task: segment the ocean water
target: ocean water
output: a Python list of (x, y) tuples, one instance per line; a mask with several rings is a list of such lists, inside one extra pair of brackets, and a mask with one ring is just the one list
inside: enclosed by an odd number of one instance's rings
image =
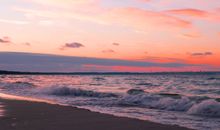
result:
[(220, 130), (220, 73), (203, 73), (183, 74), (150, 74), (140, 75), (136, 74), (120, 75), (121, 74), (113, 75), (0, 75), (0, 93), (8, 94), (52, 101), (61, 104), (84, 108), (94, 111), (111, 114), (118, 116), (122, 116), (144, 120), (147, 120), (164, 124), (173, 124), (200, 130)]

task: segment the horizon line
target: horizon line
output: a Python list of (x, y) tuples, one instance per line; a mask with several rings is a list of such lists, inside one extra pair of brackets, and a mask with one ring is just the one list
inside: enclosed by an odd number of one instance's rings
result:
[(175, 72), (169, 71), (153, 72), (126, 72), (128, 71), (120, 72), (94, 72), (96, 71), (92, 72), (43, 72), (27, 71), (16, 71), (4, 70), (0, 70), (0, 75), (5, 75), (3, 74), (9, 75), (7, 74), (12, 75), (20, 74), (27, 75), (51, 75), (49, 74), (54, 75), (52, 74), (59, 75), (70, 75), (87, 74), (114, 74), (112, 75), (117, 74), (178, 74), (195, 73), (199, 74), (208, 73), (220, 73), (220, 71), (183, 71)]

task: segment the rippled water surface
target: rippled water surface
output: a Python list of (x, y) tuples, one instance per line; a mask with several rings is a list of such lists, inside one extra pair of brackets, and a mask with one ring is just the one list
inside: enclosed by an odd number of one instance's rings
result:
[(200, 130), (219, 130), (220, 126), (220, 74), (215, 73), (199, 74), (157, 74), (135, 75), (46, 75), (4, 75), (0, 76), (0, 92), (20, 96), (25, 96), (40, 99), (45, 99), (54, 101), (58, 103), (85, 108), (95, 111), (134, 118), (153, 121), (165, 124), (175, 124)]

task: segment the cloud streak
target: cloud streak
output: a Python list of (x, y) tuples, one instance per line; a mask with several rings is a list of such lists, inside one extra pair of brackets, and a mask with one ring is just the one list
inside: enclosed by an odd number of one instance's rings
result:
[(31, 46), (31, 44), (32, 43), (26, 42), (22, 44), (26, 46)]
[(171, 14), (183, 16), (188, 16), (198, 18), (205, 20), (213, 21), (216, 22), (220, 22), (220, 18), (219, 11), (209, 11), (197, 9), (190, 8), (187, 8), (183, 9), (179, 9), (169, 10), (165, 11), (166, 13)]
[(109, 50), (104, 50), (101, 52), (106, 53), (115, 53), (115, 51), (111, 49), (107, 49)]
[(196, 9), (188, 8), (190, 9), (180, 9), (170, 10), (166, 11), (166, 12), (174, 14), (183, 15), (191, 16), (198, 17), (204, 17), (208, 15), (209, 13), (207, 11)]
[[(26, 53), (4, 52), (0, 52), (0, 63), (1, 69), (11, 70), (30, 71), (38, 71), (42, 72), (47, 71), (45, 72), (58, 71), (66, 72), (71, 71), (97, 71), (95, 70), (89, 69), (91, 70), (85, 70), (87, 69), (83, 67), (87, 65), (102, 66), (106, 66), (107, 68), (112, 67), (118, 66), (137, 67), (147, 68), (150, 67), (163, 67), (172, 69), (173, 68), (180, 68), (184, 67), (197, 66), (197, 65), (182, 63), (174, 63), (176, 62), (168, 63), (147, 62), (141, 61), (120, 60), (114, 59), (102, 59), (98, 58), (78, 57), (62, 56), (54, 55), (38, 54), (30, 53)], [(110, 71), (108, 70), (102, 70), (105, 71)]]
[[(98, 6), (90, 6), (87, 8), (85, 8), (89, 11), (83, 12), (79, 7), (79, 10), (76, 6), (76, 8), (70, 12), (70, 10), (62, 10), (56, 11), (32, 9), (20, 8), (14, 8), (15, 11), (21, 12), (26, 14), (27, 15), (31, 15), (45, 18), (70, 19), (74, 19), (92, 22), (95, 23), (105, 25), (119, 25), (136, 29), (137, 30), (147, 30), (151, 29), (153, 30), (152, 26), (153, 26), (155, 30), (155, 25), (158, 29), (162, 29), (179, 28), (191, 28), (193, 24), (189, 21), (176, 17), (167, 14), (163, 12), (154, 11), (143, 9), (132, 7), (116, 7), (108, 9), (106, 9)], [(94, 9), (98, 11), (94, 13), (87, 13), (90, 12), (94, 12)]]
[(79, 48), (86, 47), (84, 45), (78, 42), (74, 42), (70, 43), (67, 43), (59, 49), (63, 50), (67, 48)]
[(11, 43), (11, 41), (9, 37), (5, 36), (6, 37), (0, 38), (0, 43)]
[(0, 23), (14, 24), (19, 25), (25, 25), (30, 23), (27, 21), (14, 20), (0, 19)]
[(117, 46), (121, 45), (118, 43), (112, 43), (112, 45)]
[(214, 54), (211, 52), (194, 52), (196, 53), (191, 53), (191, 56), (210, 56)]

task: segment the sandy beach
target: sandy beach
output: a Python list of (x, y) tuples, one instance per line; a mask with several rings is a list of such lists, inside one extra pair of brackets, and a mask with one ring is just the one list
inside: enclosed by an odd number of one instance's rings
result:
[(82, 109), (75, 108), (67, 106), (63, 106), (50, 104), (38, 102), (12, 100), (4, 99), (0, 99), (0, 101), (4, 106), (5, 112), (3, 117), (0, 117), (0, 129), (3, 130), (104, 130), (102, 129), (109, 130), (189, 130), (189, 129), (176, 126), (163, 125), (146, 121), (112, 116), (110, 115), (97, 113)]

